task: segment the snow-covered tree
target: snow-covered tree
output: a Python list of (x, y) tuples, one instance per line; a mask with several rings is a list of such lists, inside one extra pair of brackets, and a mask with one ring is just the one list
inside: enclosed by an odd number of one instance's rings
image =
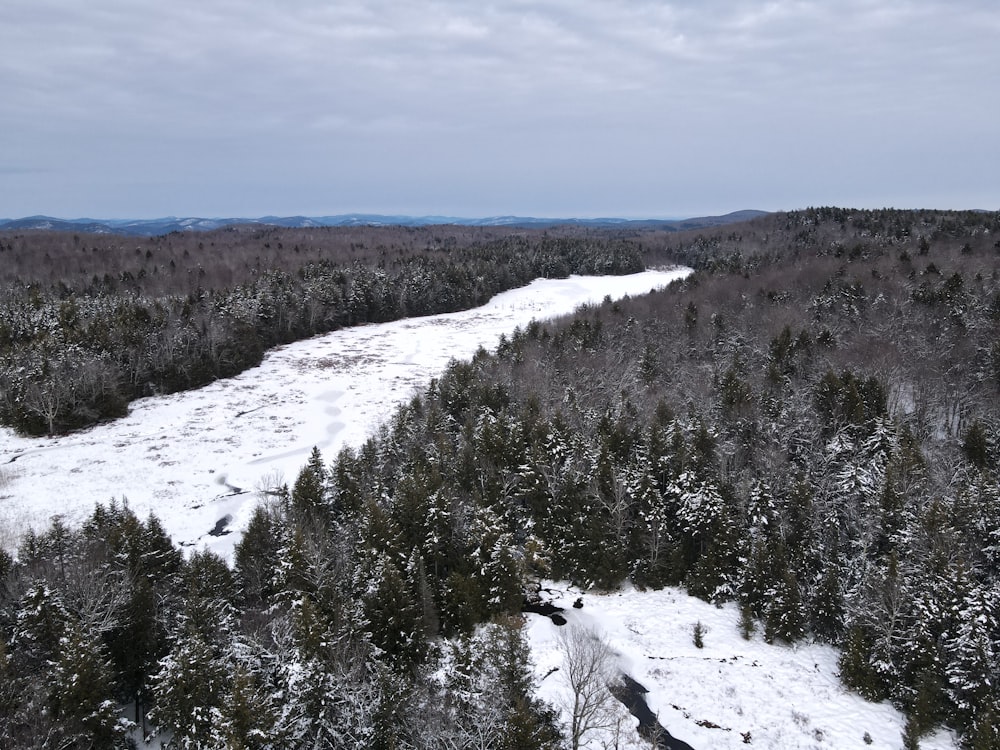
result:
[(76, 625), (68, 627), (62, 639), (59, 656), (52, 664), (48, 680), (51, 711), (60, 739), (58, 746), (65, 747), (103, 749), (123, 746), (127, 725), (118, 719), (117, 706), (112, 689), (112, 668), (104, 653), (103, 645)]
[(1000, 633), (998, 626), (998, 598), (996, 592), (975, 585), (962, 600), (956, 613), (954, 631), (946, 635), (945, 649), (948, 660), (946, 670), (948, 689), (956, 708), (971, 724), (980, 708), (992, 705), (1000, 698), (1000, 668), (998, 664), (997, 644)]
[(224, 746), (223, 707), (230, 679), (227, 667), (198, 632), (194, 631), (179, 640), (171, 651), (160, 661), (159, 672), (153, 677), (155, 704), (151, 717), (160, 730), (169, 730), (172, 736), (171, 745), (188, 750)]

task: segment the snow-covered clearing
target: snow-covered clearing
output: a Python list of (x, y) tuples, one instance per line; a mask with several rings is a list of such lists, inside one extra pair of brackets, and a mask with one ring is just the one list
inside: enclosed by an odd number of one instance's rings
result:
[(257, 500), (256, 489), (283, 481), (292, 483), (315, 445), (329, 461), (345, 445), (357, 446), (402, 403), (442, 372), (451, 359), (468, 359), (481, 347), (494, 349), (500, 337), (531, 322), (570, 313), (582, 304), (647, 293), (689, 273), (689, 269), (673, 269), (618, 276), (538, 280), (525, 287), (500, 294), (483, 307), (467, 311), (346, 329), (271, 350), (260, 366), (197, 390), (135, 401), (127, 417), (70, 435), (41, 439), (20, 438), (8, 429), (0, 429), (0, 546), (13, 550), (26, 528), (44, 529), (55, 514), (74, 525), (89, 516), (96, 503), (125, 498), (140, 518), (154, 512), (177, 544), (208, 548), (228, 557)]
[[(749, 746), (774, 750), (810, 750), (858, 748), (897, 750), (902, 747), (903, 715), (886, 703), (874, 704), (849, 691), (838, 681), (837, 650), (820, 644), (769, 645), (757, 634), (744, 641), (739, 630), (739, 612), (733, 603), (718, 608), (674, 588), (641, 592), (633, 589), (607, 594), (584, 593), (561, 584), (552, 584), (547, 599), (564, 609), (565, 627), (586, 627), (606, 637), (616, 655), (616, 667), (648, 689), (647, 703), (667, 732), (698, 750), (735, 750)], [(536, 665), (540, 695), (565, 711), (567, 692), (561, 672), (563, 657), (557, 640), (560, 629), (546, 616), (528, 614), (527, 633)], [(952, 734), (940, 732), (921, 739), (921, 750), (952, 750), (958, 746)], [(650, 747), (633, 732), (636, 722), (621, 706), (618, 710), (630, 729), (619, 750)], [(588, 746), (592, 748), (614, 747), (607, 733), (594, 733)], [(699, 621), (704, 628), (703, 649), (694, 646), (693, 629)], [(572, 606), (581, 597), (583, 608)]]

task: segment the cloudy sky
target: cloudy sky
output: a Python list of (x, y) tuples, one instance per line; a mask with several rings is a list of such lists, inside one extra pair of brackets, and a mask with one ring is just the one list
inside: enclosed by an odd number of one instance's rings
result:
[(681, 217), (751, 208), (775, 210), (821, 205), (1000, 209), (1000, 5), (994, 0), (437, 0), (4, 0), (0, 5), (0, 218), (44, 213), (61, 217), (248, 216), (364, 212), (477, 216), (487, 215)]

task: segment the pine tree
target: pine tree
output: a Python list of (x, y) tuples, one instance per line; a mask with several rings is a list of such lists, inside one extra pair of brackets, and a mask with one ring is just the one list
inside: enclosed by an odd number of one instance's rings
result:
[(50, 704), (55, 726), (61, 737), (60, 746), (98, 749), (116, 747), (123, 741), (125, 727), (118, 721), (115, 702), (113, 698), (111, 665), (105, 657), (101, 643), (90, 638), (76, 625), (71, 625), (62, 639), (60, 652), (52, 667), (49, 679)]
[(307, 463), (301, 470), (293, 486), (291, 494), (291, 508), (296, 517), (303, 520), (307, 519), (313, 522), (323, 524), (329, 520), (329, 509), (326, 499), (326, 489), (328, 478), (328, 473), (324, 465), (322, 457), (318, 448), (314, 447), (311, 452)]
[(4, 549), (0, 547), (0, 598), (6, 594), (6, 590), (8, 578), (14, 569), (14, 561), (10, 554)]
[(809, 622), (812, 630), (818, 637), (836, 644), (843, 634), (844, 628), (845, 603), (841, 583), (843, 574), (840, 568), (839, 557), (826, 562), (812, 595), (809, 610)]
[(947, 707), (947, 698), (943, 682), (932, 668), (928, 668), (921, 673), (916, 681), (913, 699), (908, 711), (907, 727), (911, 729), (914, 738), (918, 738), (924, 734), (945, 718), (945, 711)]
[(187, 637), (196, 632), (207, 642), (213, 644), (227, 642), (235, 623), (236, 612), (232, 602), (235, 594), (232, 573), (222, 558), (208, 549), (194, 552), (184, 566), (182, 574), (183, 595), (184, 599), (181, 620)]
[(367, 580), (362, 596), (362, 604), (368, 632), (374, 645), (384, 654), (388, 663), (401, 670), (419, 662), (423, 657), (426, 645), (421, 603), (407, 585), (405, 580), (396, 566), (384, 552), (375, 552), (373, 558), (361, 574)]
[(871, 663), (873, 642), (872, 636), (865, 628), (858, 624), (853, 624), (848, 628), (839, 662), (841, 680), (869, 701), (881, 701), (887, 696), (887, 688), (881, 676)]
[(791, 644), (805, 636), (806, 617), (800, 594), (798, 582), (792, 572), (786, 568), (769, 593), (764, 615), (764, 639), (768, 642), (778, 639)]
[(194, 633), (180, 639), (172, 650), (160, 663), (160, 669), (153, 679), (154, 685), (155, 708), (151, 715), (154, 722), (163, 730), (169, 730), (173, 735), (172, 745), (189, 750), (223, 746), (223, 724), (221, 707), (224, 703), (229, 676), (226, 669), (215, 656), (211, 647), (198, 633)]
[(243, 535), (234, 548), (234, 570), (237, 584), (244, 604), (251, 607), (262, 607), (275, 595), (278, 556), (284, 534), (283, 521), (277, 508), (266, 503), (260, 503), (255, 508)]
[(552, 709), (534, 697), (536, 687), (532, 671), (530, 652), (522, 628), (521, 616), (499, 620), (494, 627), (495, 634), (487, 651), (495, 665), (496, 679), (490, 683), (498, 688), (509, 713), (508, 724), (512, 729), (517, 728), (522, 734), (524, 743), (508, 740), (508, 747), (538, 747), (556, 739), (553, 723)]
[(220, 728), (219, 733), (224, 740), (227, 750), (264, 750), (281, 746), (284, 740), (277, 728), (279, 707), (274, 704), (274, 696), (269, 694), (254, 672), (247, 665), (235, 664), (233, 670), (227, 692), (220, 709)]
[(756, 537), (746, 543), (744, 553), (741, 559), (743, 565), (738, 586), (738, 595), (740, 606), (749, 616), (750, 620), (762, 618), (765, 610), (767, 594), (770, 588), (772, 579), (771, 554), (771, 545), (766, 537)]
[(163, 623), (157, 616), (158, 604), (156, 591), (148, 579), (144, 577), (132, 581), (128, 588), (128, 597), (116, 629), (106, 636), (109, 654), (117, 676), (118, 685), (123, 697), (135, 701), (135, 722), (145, 729), (145, 711), (151, 699), (149, 679), (156, 667), (157, 662), (166, 652), (166, 635)]
[(963, 746), (969, 750), (1000, 750), (1000, 701), (995, 700), (977, 708), (971, 727), (963, 739)]
[(21, 668), (31, 671), (38, 671), (48, 662), (55, 661), (60, 653), (62, 639), (70, 621), (70, 617), (59, 593), (42, 583), (36, 583), (29, 588), (20, 600), (14, 630), (13, 641)]
[(180, 550), (176, 548), (157, 517), (151, 513), (147, 519), (141, 531), (140, 549), (142, 558), (141, 568), (142, 572), (156, 582), (167, 582), (179, 571), (183, 561), (183, 557)]
[(489, 747), (501, 750), (554, 750), (559, 740), (554, 709), (535, 698), (528, 648), (522, 632), (520, 619), (516, 617), (497, 621), (485, 626), (473, 635), (454, 639), (443, 644), (442, 669), (446, 676), (444, 696), (448, 716), (444, 726), (438, 730), (437, 742), (441, 745), (443, 736), (449, 737), (446, 747)]
[(990, 462), (990, 445), (987, 431), (981, 421), (976, 419), (966, 431), (962, 443), (962, 450), (965, 457), (972, 465), (979, 469), (986, 469)]
[(919, 750), (920, 746), (919, 741), (922, 733), (918, 726), (917, 722), (911, 717), (907, 717), (902, 735), (903, 746), (904, 750)]
[(510, 614), (519, 611), (523, 596), (524, 588), (518, 556), (512, 534), (505, 529), (500, 519), (487, 508), (478, 508), (470, 525), (470, 535), (476, 542), (472, 563), (477, 567), (472, 576), (477, 579), (477, 587), (483, 592), (484, 600), (481, 605), (484, 615)]
[(20, 730), (18, 716), (24, 711), (25, 691), (22, 681), (24, 677), (15, 673), (4, 638), (0, 636), (0, 746), (7, 747), (17, 747), (15, 739)]
[(1000, 682), (1000, 671), (997, 666), (997, 654), (994, 647), (994, 635), (997, 631), (996, 605), (982, 588), (975, 586), (963, 600), (954, 632), (947, 639), (945, 646), (948, 660), (946, 671), (949, 690), (956, 709), (967, 725), (971, 724), (978, 707), (988, 705), (998, 698), (997, 686)]

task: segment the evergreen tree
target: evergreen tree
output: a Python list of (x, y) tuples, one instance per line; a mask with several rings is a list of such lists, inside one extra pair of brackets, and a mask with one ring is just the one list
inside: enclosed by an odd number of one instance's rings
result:
[(184, 630), (184, 637), (190, 637), (195, 632), (208, 643), (215, 644), (225, 643), (230, 637), (236, 614), (232, 601), (235, 594), (232, 573), (222, 558), (208, 549), (194, 552), (184, 566), (181, 578), (184, 599), (181, 620)]
[(907, 728), (915, 740), (922, 736), (945, 718), (945, 711), (947, 707), (947, 699), (943, 682), (934, 669), (927, 669), (917, 678), (912, 702), (908, 709)]
[(248, 607), (263, 607), (276, 594), (278, 556), (281, 548), (281, 540), (285, 534), (283, 521), (277, 508), (266, 503), (260, 503), (255, 507), (244, 534), (234, 547), (234, 568), (236, 583), (243, 601)]
[(819, 637), (832, 643), (838, 643), (844, 631), (845, 600), (841, 585), (843, 574), (837, 557), (826, 562), (819, 580), (812, 593), (809, 609), (809, 622), (812, 632)]
[(920, 747), (919, 740), (922, 733), (919, 728), (917, 722), (911, 717), (907, 717), (902, 735), (903, 750), (919, 750)]
[[(23, 730), (21, 726), (20, 716), (25, 713), (26, 691), (23, 684), (24, 676), (15, 673), (4, 638), (0, 636), (0, 746), (16, 748), (19, 744), (19, 736)], [(26, 708), (33, 713), (40, 713), (44, 710), (43, 706)]]
[(401, 573), (385, 552), (375, 552), (370, 562), (362, 568), (363, 584), (362, 603), (365, 620), (372, 642), (384, 655), (388, 663), (399, 669), (404, 669), (422, 660), (426, 646), (426, 635), (423, 629), (422, 607), (407, 584)]
[(954, 632), (950, 634), (945, 645), (948, 661), (946, 670), (949, 692), (959, 714), (971, 725), (979, 707), (990, 705), (999, 698), (1000, 672), (997, 665), (997, 656), (994, 639), (997, 632), (996, 602), (981, 588), (975, 586), (963, 600), (958, 615)]
[(326, 500), (326, 488), (328, 477), (328, 473), (324, 465), (322, 457), (318, 448), (314, 447), (311, 452), (308, 462), (301, 470), (293, 486), (291, 494), (291, 509), (297, 518), (308, 519), (313, 522), (324, 523), (329, 519), (329, 509)]
[[(506, 710), (505, 722), (506, 730), (500, 745), (503, 750), (554, 749), (561, 739), (556, 724), (556, 714), (554, 709), (534, 696), (535, 686), (532, 674), (529, 651), (518, 619), (500, 621), (495, 627), (496, 634), (491, 642), (492, 647), (490, 657), (495, 665), (496, 679), (489, 682), (499, 692), (500, 703)], [(484, 705), (496, 705), (487, 695)]]
[(224, 746), (223, 707), (229, 678), (226, 666), (214, 655), (212, 647), (195, 631), (179, 640), (167, 656), (161, 660), (159, 672), (153, 677), (155, 708), (151, 716), (161, 730), (168, 730), (173, 734), (172, 745), (189, 750)]
[(269, 693), (255, 672), (243, 664), (239, 663), (234, 665), (227, 692), (220, 709), (220, 734), (228, 750), (265, 750), (282, 746), (285, 739), (281, 734), (278, 727), (279, 706), (275, 705), (276, 696)]
[(155, 589), (148, 579), (143, 577), (132, 581), (128, 588), (128, 597), (117, 627), (106, 636), (109, 654), (114, 666), (121, 698), (135, 701), (135, 721), (145, 729), (145, 711), (151, 700), (149, 679), (155, 670), (157, 662), (166, 653), (166, 634), (164, 624), (157, 615), (159, 606)]
[(869, 701), (881, 701), (887, 696), (887, 687), (880, 673), (872, 665), (873, 636), (860, 624), (853, 624), (848, 628), (839, 662), (841, 680)]
[(69, 626), (62, 640), (59, 657), (54, 661), (49, 678), (49, 700), (56, 729), (61, 737), (57, 746), (100, 749), (118, 747), (124, 744), (125, 726), (119, 722), (111, 688), (112, 684), (111, 665), (105, 657), (101, 643), (90, 638), (77, 626)]
[(501, 748), (505, 750), (547, 750), (558, 746), (559, 736), (555, 723), (556, 715), (552, 708), (535, 698), (528, 651), (518, 617), (491, 622), (472, 636), (463, 636), (444, 643), (441, 661), (446, 676), (445, 693), (447, 713), (446, 728), (442, 733), (450, 738), (448, 746)]
[(805, 633), (806, 616), (799, 589), (799, 585), (793, 573), (785, 567), (777, 580), (766, 596), (767, 602), (764, 613), (764, 638), (768, 642), (778, 639), (788, 643), (792, 643), (802, 638)]
[(42, 583), (36, 583), (28, 589), (19, 602), (12, 641), (16, 649), (20, 668), (30, 671), (38, 671), (47, 663), (57, 660), (61, 650), (61, 643), (70, 621), (70, 617), (59, 593)]
[(967, 733), (963, 738), (963, 747), (969, 750), (1000, 750), (1000, 702), (995, 701), (978, 707), (973, 722)]
[(982, 422), (976, 419), (966, 431), (962, 443), (962, 450), (965, 457), (972, 465), (979, 469), (984, 469), (989, 466), (991, 449), (987, 431)]

